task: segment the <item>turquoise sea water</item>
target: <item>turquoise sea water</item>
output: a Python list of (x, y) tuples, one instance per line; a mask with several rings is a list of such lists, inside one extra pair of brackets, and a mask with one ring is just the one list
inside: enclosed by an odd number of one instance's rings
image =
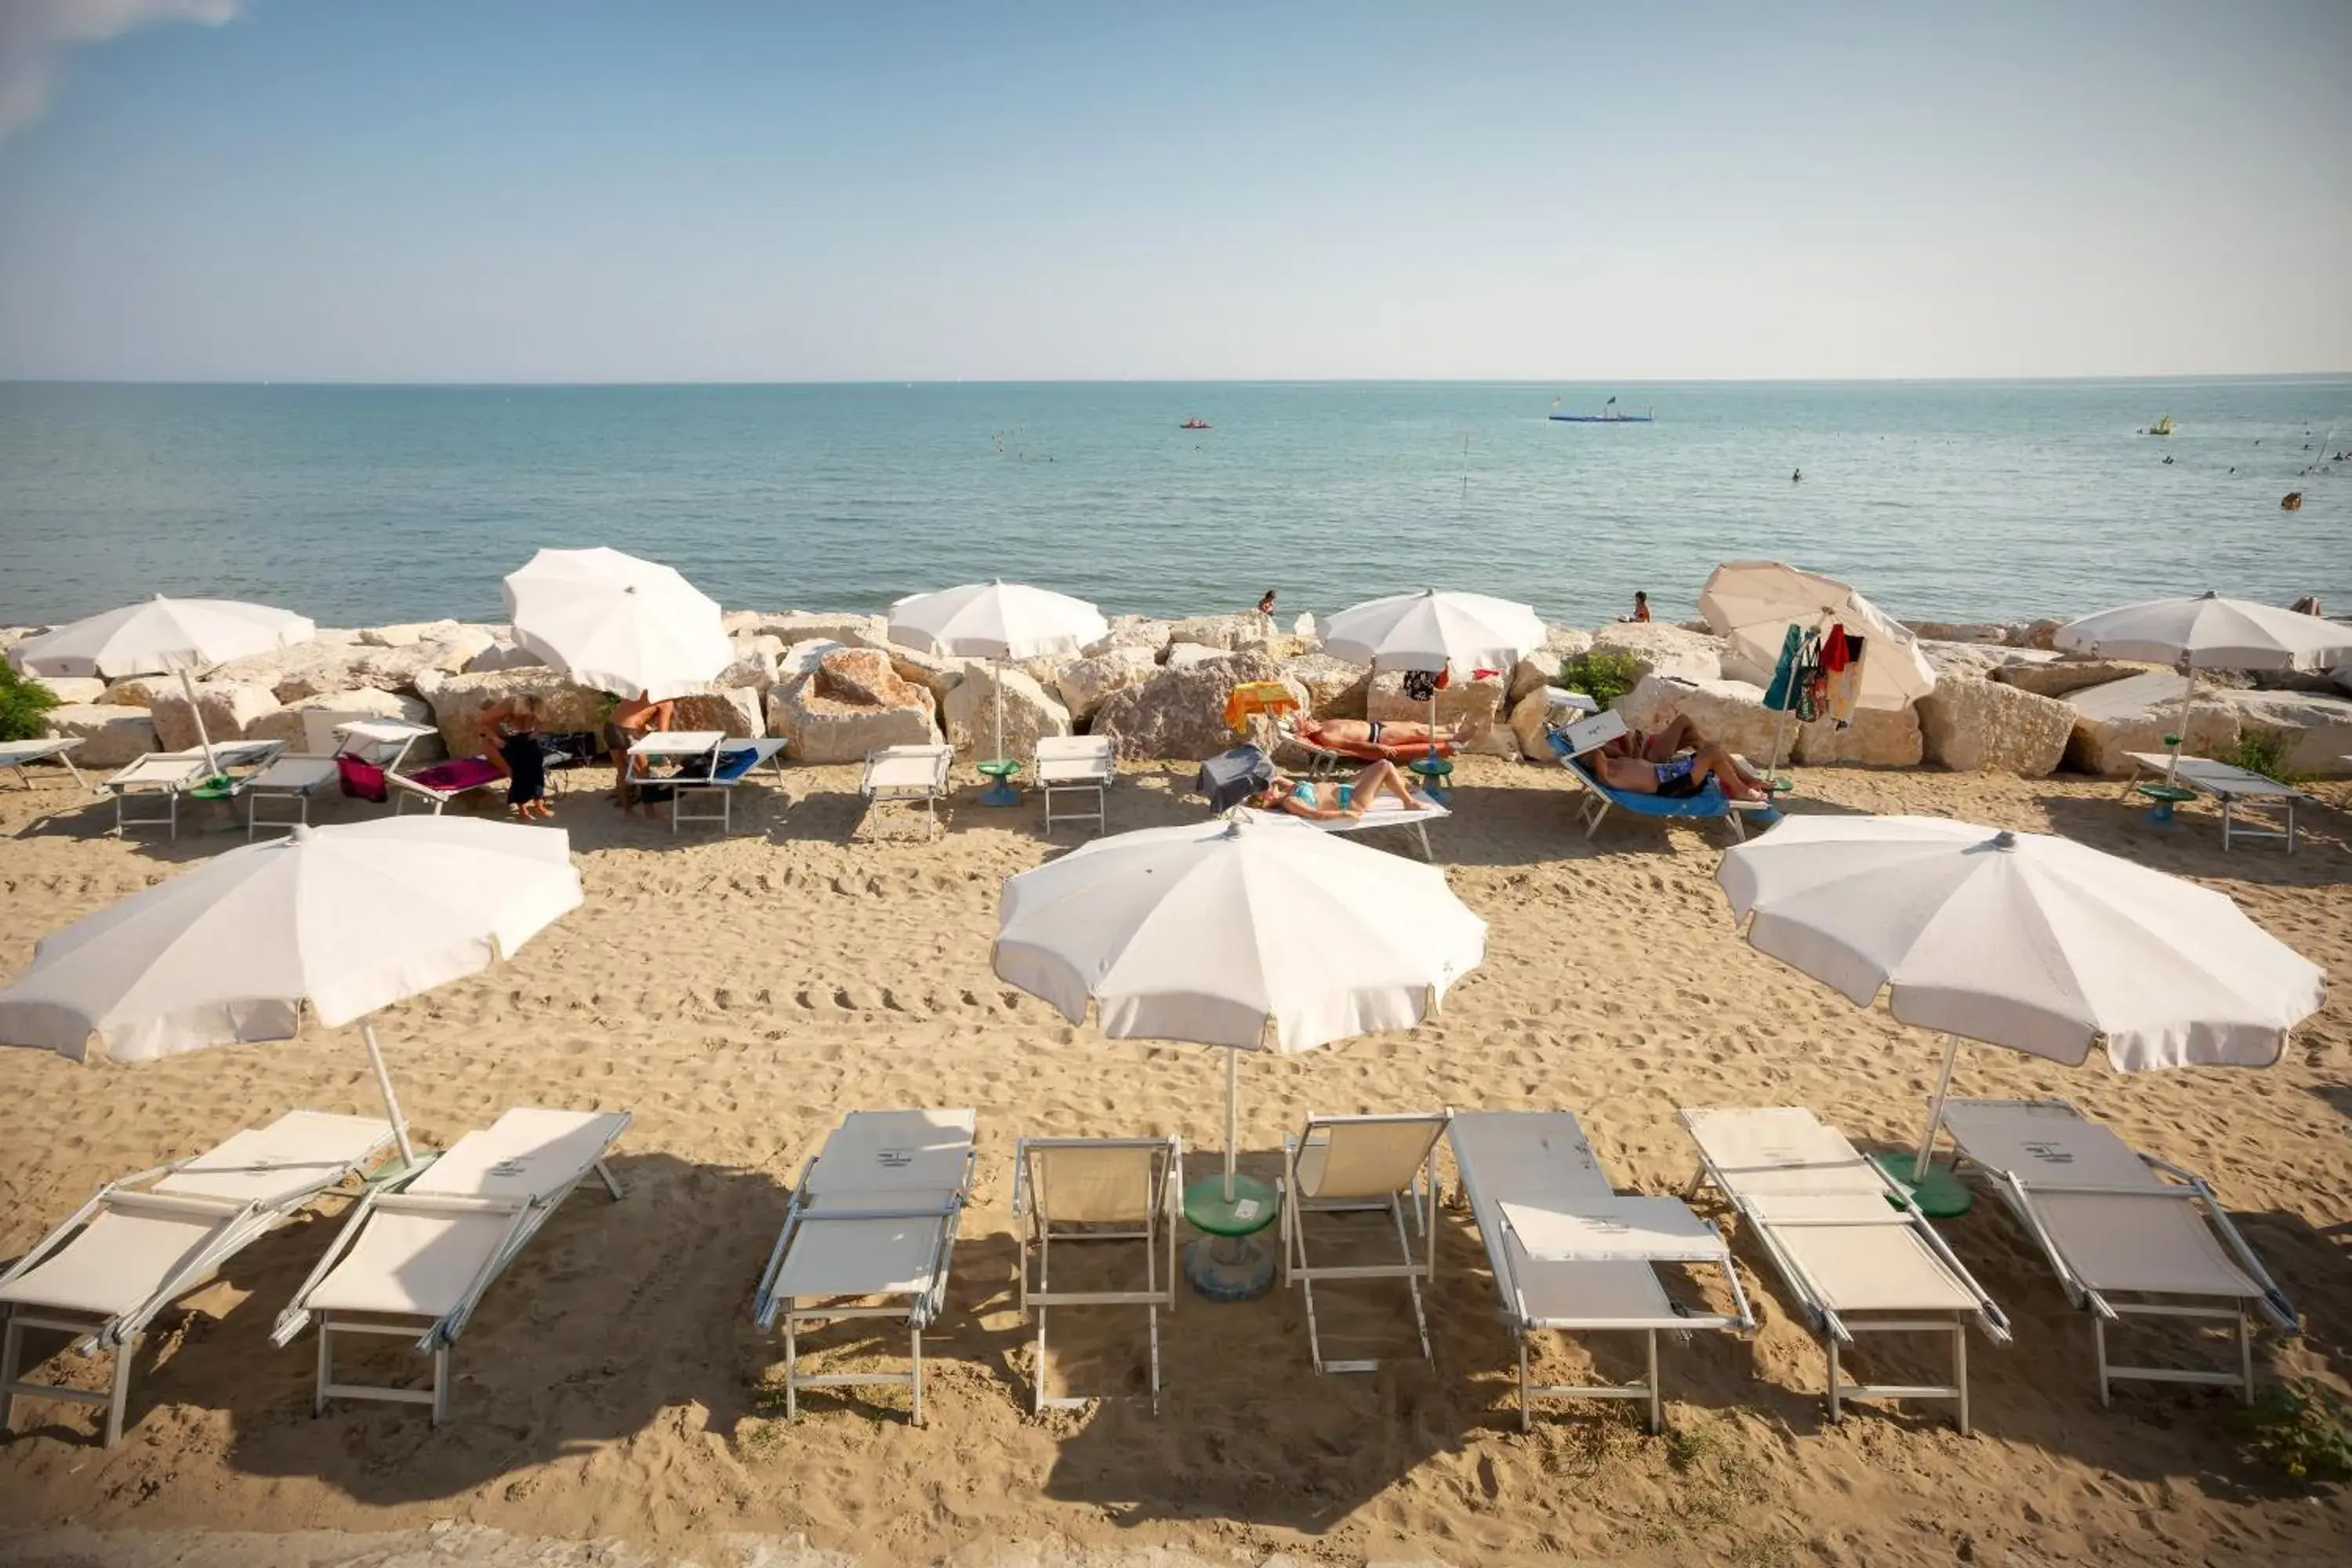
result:
[[(499, 579), (541, 545), (608, 544), (672, 563), (728, 606), (879, 608), (898, 595), (992, 575), (1060, 587), (1115, 611), (1180, 613), (1244, 607), (1277, 585), (1284, 616), (1427, 583), (1528, 599), (1547, 617), (1589, 624), (1617, 614), (1644, 587), (1664, 616), (1688, 616), (1707, 569), (1723, 558), (1773, 556), (1851, 578), (1898, 616), (1945, 619), (2063, 615), (2206, 586), (2282, 604), (2308, 592), (2352, 606), (2352, 376), (2177, 382), (1573, 385), (1474, 384), (1146, 384), (564, 387), (0, 385), (0, 623), (67, 619), (158, 591), (259, 599), (342, 626), (442, 616), (499, 619)], [(1549, 421), (1549, 408), (1598, 409), (1611, 393), (1656, 424), (1604, 427)], [(2168, 413), (2179, 433), (2167, 440), (2137, 433)]]

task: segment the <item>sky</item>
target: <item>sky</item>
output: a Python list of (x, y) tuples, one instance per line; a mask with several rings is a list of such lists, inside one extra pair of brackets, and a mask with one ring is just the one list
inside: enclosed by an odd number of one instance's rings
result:
[(1910, 4), (1105, 4), (824, 5), (663, 0), (0, 0), (0, 378), (482, 382), (1426, 378), (1552, 381), (2212, 374), (2352, 370), (2352, 4), (2334, 0)]

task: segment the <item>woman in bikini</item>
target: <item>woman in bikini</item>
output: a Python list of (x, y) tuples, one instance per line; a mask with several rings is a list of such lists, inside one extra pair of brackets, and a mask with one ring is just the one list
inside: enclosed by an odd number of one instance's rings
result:
[(1327, 820), (1341, 817), (1359, 818), (1385, 794), (1393, 795), (1406, 810), (1417, 809), (1428, 803), (1414, 794), (1402, 773), (1390, 761), (1375, 761), (1347, 783), (1297, 780), (1277, 772), (1269, 786), (1250, 800), (1252, 805), (1262, 810), (1279, 810), (1311, 820)]

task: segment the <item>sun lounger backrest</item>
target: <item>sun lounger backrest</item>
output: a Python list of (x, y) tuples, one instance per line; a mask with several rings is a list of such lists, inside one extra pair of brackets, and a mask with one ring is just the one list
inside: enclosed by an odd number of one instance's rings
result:
[(1733, 1193), (1739, 1196), (1857, 1194), (1884, 1199), (1884, 1183), (1845, 1136), (1802, 1108), (1781, 1107), (1725, 1110), (1695, 1110), (1684, 1113), (1689, 1131)]
[(2161, 1191), (2167, 1187), (2134, 1150), (2107, 1126), (2084, 1117), (2071, 1106), (2051, 1103), (1950, 1101), (1942, 1121), (1968, 1158), (1989, 1170), (2013, 1173), (2031, 1187), (2046, 1192), (2074, 1187), (2132, 1187)]
[(600, 1158), (626, 1120), (620, 1114), (518, 1108), (504, 1112), (489, 1129), (467, 1134), (404, 1189), (410, 1194), (527, 1200), (544, 1198), (564, 1190)]
[(1575, 757), (1580, 756), (1628, 733), (1623, 715), (1611, 709), (1567, 726), (1558, 731), (1559, 748), (1565, 756)]
[(1443, 1114), (1413, 1117), (1315, 1120), (1308, 1122), (1298, 1146), (1297, 1169), (1302, 1195), (1311, 1199), (1382, 1198), (1411, 1187), (1447, 1125)]
[(1614, 1195), (1612, 1185), (1601, 1171), (1576, 1117), (1564, 1110), (1538, 1112), (1481, 1112), (1455, 1115), (1448, 1136), (1476, 1203), (1491, 1208), (1504, 1201), (1538, 1202), (1552, 1196), (1606, 1199)]
[(1035, 743), (1035, 759), (1041, 763), (1048, 761), (1108, 761), (1112, 755), (1112, 743), (1109, 736), (1042, 736)]
[(953, 1193), (961, 1188), (976, 1117), (971, 1109), (859, 1110), (850, 1113), (827, 1140), (807, 1180), (812, 1198), (846, 1198), (869, 1194)]
[(271, 1205), (339, 1177), (343, 1172), (364, 1165), (394, 1142), (392, 1129), (383, 1119), (295, 1110), (262, 1129), (243, 1131), (153, 1184), (158, 1192)]
[(1092, 1147), (1033, 1147), (1028, 1152), (1034, 1173), (1031, 1188), (1039, 1214), (1059, 1225), (1142, 1221), (1160, 1210), (1160, 1170), (1169, 1147), (1163, 1142), (1154, 1144), (1128, 1143)]

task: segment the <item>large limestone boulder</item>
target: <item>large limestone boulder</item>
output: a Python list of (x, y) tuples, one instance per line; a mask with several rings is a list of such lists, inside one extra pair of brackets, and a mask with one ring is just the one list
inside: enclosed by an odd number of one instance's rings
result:
[(1112, 645), (1086, 658), (1075, 661), (1062, 670), (1055, 684), (1055, 692), (1074, 722), (1082, 724), (1091, 720), (1104, 700), (1114, 692), (1152, 679), (1159, 671), (1150, 647), (1133, 642)]
[(539, 655), (508, 638), (502, 639), (494, 637), (489, 644), (468, 658), (460, 673), (488, 673), (543, 666), (544, 661)]
[(528, 694), (538, 702), (540, 729), (551, 732), (600, 731), (612, 700), (607, 694), (574, 684), (551, 668), (540, 667), (509, 671), (445, 676), (417, 689), (428, 703), (450, 757), (478, 755), (484, 750), (477, 729), (481, 714), (500, 701)]
[(34, 683), (45, 688), (63, 704), (89, 705), (103, 702), (109, 683), (103, 679), (92, 677), (46, 676), (30, 678)]
[[(2075, 714), (2066, 756), (2068, 765), (2083, 773), (2122, 777), (2134, 770), (2126, 753), (2165, 751), (2165, 734), (2176, 732), (2186, 677), (2158, 670), (2074, 691), (2063, 699)], [(2225, 754), (2235, 746), (2241, 728), (2239, 711), (2201, 681), (2187, 721), (2184, 750), (2204, 755)]]
[(1166, 641), (1196, 644), (1224, 651), (1236, 651), (1269, 642), (1277, 633), (1271, 619), (1253, 612), (1228, 614), (1187, 617), (1176, 621), (1170, 626)]
[[(1034, 756), (1039, 738), (1069, 735), (1074, 730), (1070, 710), (1048, 693), (1047, 689), (1019, 668), (977, 664), (946, 698), (940, 707), (947, 739), (959, 754), (975, 761), (1000, 756), (1026, 760)], [(1003, 697), (1003, 751), (997, 749), (997, 695), (1001, 686)]]
[[(2028, 656), (2028, 650), (2011, 649), (1997, 643), (1953, 639), (1933, 639), (1922, 637), (1916, 645), (1939, 680), (1950, 677), (1990, 679), (1994, 671), (2013, 661)], [(2047, 658), (2053, 656), (2035, 654), (2035, 658)]]
[[(1223, 707), (1235, 684), (1282, 679), (1281, 666), (1267, 654), (1245, 651), (1162, 671), (1151, 680), (1111, 693), (1096, 712), (1090, 732), (1115, 736), (1122, 756), (1197, 762), (1239, 744), (1241, 740), (1224, 722)], [(1307, 700), (1304, 687), (1286, 680), (1302, 704)]]
[[(790, 742), (790, 754), (798, 761), (815, 763), (855, 762), (881, 746), (934, 742), (940, 739), (930, 693), (897, 673), (891, 654), (871, 648), (831, 645), (815, 650), (814, 669), (782, 677), (767, 697), (768, 731)], [(809, 656), (805, 647), (788, 648), (786, 665), (797, 665)]]
[[(1517, 757), (1520, 745), (1503, 719), (1503, 700), (1507, 686), (1503, 674), (1479, 678), (1454, 677), (1435, 697), (1436, 725), (1444, 732), (1466, 722), (1469, 731), (1462, 750), (1471, 754)], [(1366, 697), (1366, 717), (1371, 720), (1429, 722), (1432, 704), (1405, 695), (1403, 672), (1385, 671), (1371, 676)]]
[(192, 708), (185, 693), (175, 685), (157, 694), (149, 710), (164, 750), (182, 750), (199, 745), (198, 718), (201, 714), (204, 736), (215, 742), (248, 738), (248, 726), (278, 710), (279, 702), (274, 692), (266, 687), (240, 682), (205, 681), (194, 685), (195, 703)]
[(1054, 691), (1063, 672), (1079, 661), (1079, 656), (1072, 654), (1054, 654), (1014, 662), (1011, 668), (1027, 676), (1050, 695)]
[(441, 640), (456, 635), (460, 624), (452, 618), (429, 622), (399, 624), (359, 630), (356, 635), (357, 641), (363, 646), (383, 648), (413, 647), (421, 642)]
[(1370, 668), (1318, 652), (1311, 652), (1283, 662), (1283, 677), (1300, 685), (1307, 690), (1309, 714), (1316, 719), (1365, 719), (1371, 676)]
[(2352, 772), (2352, 700), (2325, 694), (2282, 690), (2242, 690), (2217, 694), (2218, 700), (2237, 711), (2242, 732), (2284, 734), (2294, 742), (2284, 763), (2289, 771), (2324, 777), (2341, 777)]
[(1645, 731), (1660, 730), (1677, 714), (1688, 716), (1702, 737), (1746, 758), (1759, 767), (1778, 765), (1792, 760), (1798, 725), (1792, 721), (1782, 728), (1782, 715), (1763, 706), (1763, 689), (1749, 683), (1719, 679), (1688, 679), (1653, 674), (1613, 703), (1632, 728)]
[(1118, 615), (1108, 618), (1108, 630), (1106, 636), (1087, 646), (1082, 651), (1086, 657), (1096, 657), (1119, 647), (1140, 647), (1155, 655), (1170, 642), (1173, 621), (1138, 615)]
[(1930, 621), (1908, 621), (1900, 623), (1920, 639), (1969, 644), (2000, 646), (2007, 642), (2010, 629), (2006, 625), (1996, 623), (1948, 623)]
[(722, 625), (730, 635), (773, 635), (788, 645), (812, 640), (832, 641), (851, 647), (885, 649), (892, 647), (887, 634), (887, 617), (877, 615), (793, 611), (788, 612), (739, 612), (722, 616)]
[(110, 769), (131, 763), (144, 753), (163, 749), (150, 710), (141, 707), (103, 704), (65, 704), (47, 710), (41, 716), (51, 737), (80, 739), (84, 743), (73, 755), (77, 766), (86, 769)]
[(1584, 716), (1582, 710), (1567, 705), (1571, 694), (1562, 688), (1546, 687), (1525, 694), (1510, 707), (1508, 724), (1521, 757), (1531, 762), (1555, 763), (1559, 759), (1547, 736), (1554, 723), (1566, 724)]
[(1226, 658), (1229, 651), (1215, 647), (1187, 641), (1171, 642), (1164, 650), (1160, 661), (1167, 669), (1181, 669)]
[(1593, 632), (1589, 650), (1625, 653), (1635, 660), (1642, 677), (1654, 675), (1692, 681), (1710, 681), (1723, 679), (1721, 658), (1727, 646), (1724, 638), (1664, 623), (1612, 623)]
[[(894, 668), (903, 679), (927, 690), (936, 705), (943, 702), (949, 692), (964, 679), (966, 672), (978, 661), (963, 658), (936, 655), (894, 644), (887, 650)], [(780, 679), (792, 674), (789, 658), (780, 668)]]
[[(2164, 672), (2164, 666), (2137, 662), (2045, 655), (2032, 659), (2005, 662), (1994, 670), (1992, 679), (2047, 697), (2063, 698), (2079, 690), (2140, 675)], [(2014, 653), (2029, 653), (2032, 650), (2011, 650)]]
[(1897, 710), (1857, 709), (1849, 725), (1842, 728), (1827, 718), (1795, 726), (1794, 757), (1799, 763), (1809, 766), (1846, 764), (1877, 767), (1914, 767), (1921, 762), (1924, 752), (1921, 721), (1915, 710), (1909, 707)]
[(1925, 759), (1955, 771), (1998, 771), (2035, 778), (2049, 776), (2063, 762), (2074, 724), (2074, 711), (2067, 703), (1993, 680), (1961, 675), (1939, 675), (1937, 686), (1916, 705), (1925, 742)]
[(152, 708), (154, 699), (167, 690), (179, 691), (177, 678), (166, 675), (152, 674), (120, 679), (108, 685), (100, 701), (106, 705)]
[[(255, 721), (247, 727), (246, 739), (281, 741), (296, 752), (309, 748), (307, 713), (358, 714), (422, 725), (434, 725), (431, 707), (418, 697), (363, 688), (300, 699)], [(437, 736), (421, 738), (407, 752), (403, 766), (427, 764), (440, 760), (446, 753)]]
[(721, 731), (731, 739), (756, 739), (766, 735), (762, 691), (750, 686), (717, 686), (704, 692), (673, 699), (672, 728), (678, 731)]
[(713, 683), (717, 689), (754, 688), (762, 700), (780, 675), (780, 661), (787, 647), (782, 638), (767, 633), (732, 638), (733, 659)]
[(1562, 626), (1550, 626), (1544, 646), (1518, 660), (1511, 672), (1505, 700), (1511, 713), (1517, 715), (1518, 703), (1531, 691), (1536, 691), (1557, 682), (1564, 660), (1588, 650), (1592, 645), (1591, 634)]

